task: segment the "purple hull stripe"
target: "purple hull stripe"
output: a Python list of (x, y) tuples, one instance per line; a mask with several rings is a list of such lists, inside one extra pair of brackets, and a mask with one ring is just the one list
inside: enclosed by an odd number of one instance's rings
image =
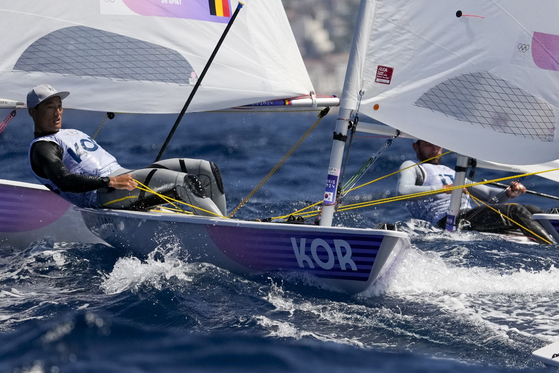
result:
[(550, 222), (554, 229), (558, 232), (559, 232), (559, 220), (552, 220), (548, 221)]
[(336, 233), (319, 233), (307, 231), (294, 231), (260, 228), (262, 229), (219, 226), (211, 226), (207, 228), (209, 236), (217, 247), (232, 260), (251, 269), (264, 271), (271, 270), (304, 271), (323, 278), (342, 279), (367, 281), (380, 246), (384, 237), (375, 235), (355, 235)]
[(45, 191), (29, 188), (0, 185), (0, 210), (2, 213), (0, 216), (0, 232), (7, 233), (23, 232), (30, 231), (44, 227), (51, 224), (64, 215), (71, 205), (67, 202), (50, 191)]

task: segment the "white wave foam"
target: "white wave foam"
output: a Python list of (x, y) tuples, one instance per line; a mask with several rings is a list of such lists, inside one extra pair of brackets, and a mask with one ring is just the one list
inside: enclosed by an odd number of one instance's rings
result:
[(434, 293), (493, 294), (549, 294), (559, 292), (559, 270), (553, 266), (547, 270), (529, 271), (522, 269), (510, 270), (505, 273), (501, 270), (495, 268), (469, 267), (456, 266), (445, 261), (438, 252), (425, 252), (413, 247), (402, 252), (389, 273), (380, 280), (378, 286), (383, 292), (391, 294)]
[[(390, 319), (394, 316), (393, 312), (384, 308), (378, 309), (357, 304), (315, 299), (311, 301), (304, 298), (300, 299), (284, 292), (282, 288), (273, 283), (265, 298), (275, 309), (265, 315), (254, 316), (255, 320), (273, 337), (301, 339), (305, 337), (309, 337), (326, 342), (333, 342), (361, 347), (377, 345), (388, 346), (387, 340), (377, 341), (375, 337), (371, 338), (370, 332), (379, 327), (378, 317)], [(341, 333), (342, 328), (347, 333)]]
[(529, 239), (524, 236), (518, 231), (517, 233), (513, 232), (506, 234), (497, 234), (473, 231), (467, 231), (467, 230), (451, 232), (437, 228), (425, 221), (416, 219), (411, 219), (397, 226), (400, 230), (406, 233), (413, 239), (418, 239), (427, 242), (463, 242), (488, 241), (503, 241), (534, 245), (539, 245), (534, 241)]
[(402, 253), (387, 276), (381, 279), (370, 292), (360, 295), (364, 297), (383, 295), (403, 299), (422, 308), (437, 310), (432, 322), (436, 323), (437, 318), (449, 322), (445, 317), (450, 317), (459, 328), (464, 328), (467, 324), (473, 330), (472, 336), (489, 336), (507, 345), (518, 343), (510, 336), (516, 334), (531, 338), (535, 337), (548, 339), (559, 334), (557, 302), (559, 291), (559, 269), (552, 266), (548, 269), (531, 271), (521, 268), (504, 270), (496, 268), (458, 266), (451, 263), (452, 259), (441, 257), (445, 253), (425, 252), (413, 247)]
[(174, 277), (180, 281), (187, 283), (191, 282), (195, 273), (198, 272), (198, 266), (194, 264), (185, 263), (177, 259), (168, 258), (164, 261), (150, 259), (143, 261), (134, 257), (120, 258), (115, 264), (114, 268), (101, 285), (101, 289), (107, 294), (115, 294), (129, 290), (136, 291), (142, 286), (149, 285), (161, 291), (166, 281)]
[(301, 339), (305, 337), (310, 337), (323, 342), (333, 342), (346, 344), (355, 346), (364, 347), (363, 343), (354, 338), (347, 338), (341, 337), (336, 334), (328, 334), (309, 331), (297, 328), (294, 324), (271, 319), (265, 316), (257, 316), (256, 319), (257, 323), (269, 332), (268, 336), (272, 337), (287, 338)]

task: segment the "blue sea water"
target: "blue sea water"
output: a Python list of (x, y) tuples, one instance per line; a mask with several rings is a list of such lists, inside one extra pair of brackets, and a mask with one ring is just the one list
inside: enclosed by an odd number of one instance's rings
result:
[[(190, 263), (187, 258), (188, 247), (170, 247), (164, 257), (121, 257), (107, 245), (42, 240), (25, 247), (0, 246), (0, 372), (451, 372), (548, 371), (546, 367), (532, 358), (531, 352), (559, 339), (559, 271), (555, 266), (559, 258), (557, 246), (528, 245), (474, 233), (445, 233), (410, 218), (403, 202), (348, 211), (336, 217), (335, 224), (369, 228), (381, 222), (396, 223), (411, 236), (412, 247), (402, 253), (387, 275), (369, 291), (353, 296), (335, 293), (300, 278), (287, 275), (240, 276), (206, 263)], [(315, 122), (317, 112), (303, 114), (237, 113), (188, 114), (184, 119), (164, 156), (203, 158), (219, 164), (223, 175), (230, 211), (238, 205)], [(328, 115), (298, 149), (238, 213), (239, 218), (250, 219), (284, 215), (322, 198), (336, 113)], [(103, 125), (95, 139), (115, 155), (125, 168), (142, 167), (154, 160), (176, 117), (118, 115)], [(32, 123), (23, 110), (0, 135), (1, 178), (33, 182), (26, 160), (27, 148), (32, 138)], [(396, 140), (362, 180), (369, 181), (396, 171), (402, 161), (413, 156), (410, 140)], [(384, 144), (385, 139), (359, 134), (353, 141), (346, 173), (347, 178)], [(104, 119), (104, 113), (86, 113), (66, 110), (63, 125), (95, 135)], [(351, 203), (395, 195), (396, 175), (360, 189), (347, 199)], [(533, 176), (522, 181), (530, 189), (549, 194), (557, 194), (553, 183)], [(526, 195), (517, 200), (546, 208), (557, 207), (557, 201)], [(476, 180), (504, 175), (495, 171), (477, 170)], [(444, 163), (452, 164), (455, 158), (448, 156)]]

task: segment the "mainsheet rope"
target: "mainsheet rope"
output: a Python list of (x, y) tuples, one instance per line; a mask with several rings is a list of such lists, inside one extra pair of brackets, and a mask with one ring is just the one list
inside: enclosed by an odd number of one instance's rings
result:
[[(353, 188), (346, 191), (344, 195), (346, 195), (350, 192), (383, 179), (396, 174), (403, 171), (419, 165), (430, 161), (434, 159), (439, 158), (452, 152), (448, 151), (445, 153), (429, 158), (425, 160), (402, 169), (381, 177), (376, 179), (369, 182)], [(271, 219), (286, 219), (291, 215), (295, 216), (299, 215), (303, 215), (301, 212), (318, 205), (322, 203), (322, 200), (295, 212), (288, 215), (277, 217)], [(313, 211), (310, 216), (314, 216), (319, 214), (319, 211)], [(345, 206), (350, 206), (349, 204)], [(308, 214), (310, 213), (305, 213)]]
[[(192, 214), (192, 212), (186, 211), (174, 204), (175, 203), (181, 204), (196, 209), (224, 218), (229, 218), (249, 200), (256, 192), (279, 168), (318, 124), (328, 112), (330, 108), (328, 107), (320, 111), (319, 118), (311, 127), (259, 184), (228, 216), (223, 216), (189, 204), (183, 201), (176, 200), (158, 193), (136, 180), (139, 186), (138, 189), (151, 193), (158, 196), (171, 205), (176, 209), (168, 208), (164, 210), (179, 213)], [(367, 207), (442, 193), (447, 193), (450, 191), (461, 188), (467, 188), (479, 185), (492, 184), (502, 181), (525, 177), (559, 170), (559, 168), (546, 170), (489, 180), (430, 191), (410, 194), (347, 205), (342, 207), (338, 207), (337, 211), (348, 211), (354, 209)], [(306, 211), (323, 203), (320, 201), (303, 208), (287, 215), (270, 218), (273, 220), (286, 219), (291, 216), (312, 217), (320, 215), (321, 210)], [(403, 171), (451, 153), (451, 151), (442, 154), (399, 170), (345, 191), (344, 196), (353, 191), (399, 173)], [(212, 111), (216, 112), (239, 113), (254, 112), (302, 112), (319, 111), (317, 110), (276, 110), (224, 111)], [(541, 237), (493, 208), (489, 205), (484, 203), (470, 194), (475, 203), (480, 202), (502, 216), (538, 237), (547, 242), (547, 239)], [(107, 113), (100, 126), (94, 136), (93, 139), (97, 136), (107, 119), (114, 119), (114, 113)], [(3, 122), (10, 121), (14, 116), (9, 115)], [(8, 124), (4, 123), (3, 127), (0, 127), (0, 132)]]
[[(133, 180), (140, 185), (135, 188), (155, 195), (159, 197), (167, 203), (171, 204), (175, 209), (169, 208), (164, 209), (171, 212), (182, 213), (190, 215), (194, 213), (184, 210), (175, 204), (180, 204), (214, 215), (218, 217), (227, 218), (226, 217), (187, 203), (183, 201), (174, 199), (170, 197), (160, 194), (143, 184), (137, 180)], [(121, 199), (114, 200), (109, 202), (105, 203), (105, 205), (109, 205), (113, 203), (118, 202), (125, 199), (134, 198), (138, 198), (135, 196), (128, 196)]]
[(331, 108), (325, 107), (319, 114), (317, 120), (288, 152), (276, 165), (264, 178), (249, 194), (228, 216), (229, 218), (235, 214), (260, 188), (277, 170), (298, 147), (304, 140), (314, 129), (327, 114)]
[[(138, 189), (157, 195), (168, 203), (174, 205), (176, 213), (184, 213), (189, 214), (191, 213), (176, 206), (171, 202), (175, 202), (225, 218), (229, 218), (259, 189), (296, 149), (314, 128), (319, 124), (323, 117), (327, 115), (331, 107), (327, 107), (323, 109), (280, 110), (276, 109), (270, 110), (257, 110), (237, 111), (219, 110), (206, 112), (233, 113), (261, 113), (286, 112), (290, 113), (311, 112), (319, 111), (318, 118), (316, 122), (311, 127), (292, 148), (284, 157), (260, 183), (236, 208), (229, 216), (222, 216), (209, 211), (204, 210), (198, 207), (190, 205), (182, 201), (175, 200), (169, 197), (159, 194), (136, 180), (139, 186)], [(114, 119), (115, 113), (109, 112), (104, 118), (93, 138), (94, 139), (99, 133), (107, 119)], [(307, 207), (303, 210), (313, 207), (323, 202), (322, 201)], [(117, 200), (106, 203), (107, 205), (119, 201)], [(169, 211), (173, 211), (173, 208), (165, 208)], [(129, 113), (116, 113), (118, 114), (131, 114)], [(124, 199), (129, 198), (133, 198), (131, 197), (125, 197)]]
[[(368, 207), (382, 204), (432, 195), (442, 193), (447, 193), (453, 191), (451, 190), (466, 188), (498, 182), (508, 180), (522, 178), (529, 176), (536, 175), (548, 172), (558, 171), (559, 167), (554, 169), (546, 170), (494, 179), (476, 182), (429, 191), (403, 195), (399, 196), (385, 198), (377, 200), (362, 202), (354, 204), (345, 205), (338, 208), (338, 211), (342, 212), (354, 209)], [(273, 218), (271, 219), (284, 219), (290, 216), (313, 217), (318, 215), (322, 212), (318, 210), (303, 212), (309, 208), (320, 204), (322, 201), (287, 215)], [(443, 156), (452, 152), (449, 151), (439, 156), (434, 157), (389, 174), (354, 188), (351, 190), (355, 190), (364, 186), (380, 180), (421, 164), (422, 163), (427, 162), (435, 158)]]
[[(515, 175), (501, 178), (468, 184), (449, 187), (447, 188), (398, 196), (371, 201), (363, 202), (344, 206), (339, 208), (338, 211), (347, 211), (353, 209), (378, 205), (386, 203), (405, 200), (413, 198), (422, 197), (442, 193), (446, 193), (453, 190), (458, 189), (471, 187), (479, 185), (483, 185), (495, 182), (514, 179), (521, 177), (531, 176), (547, 172), (558, 171), (559, 168), (552, 169), (519, 175)], [(310, 216), (317, 216), (321, 211), (315, 211), (312, 213), (302, 215)], [(296, 212), (289, 215), (295, 215), (298, 213)]]
[[(351, 205), (347, 205), (347, 207), (351, 206), (353, 208), (353, 206), (370, 206), (394, 201), (398, 200), (402, 200), (430, 195), (434, 194), (445, 193), (456, 189), (467, 188), (506, 180), (517, 179), (517, 178), (530, 176), (548, 172), (557, 171), (559, 170), (559, 167), (554, 169), (546, 170), (536, 172), (510, 176), (491, 180), (476, 182), (463, 185), (454, 186), (442, 189), (424, 192), (405, 195), (402, 196), (392, 197), (374, 201), (368, 201), (373, 203), (367, 205), (367, 202), (358, 204)], [(344, 208), (345, 211), (352, 208)]]

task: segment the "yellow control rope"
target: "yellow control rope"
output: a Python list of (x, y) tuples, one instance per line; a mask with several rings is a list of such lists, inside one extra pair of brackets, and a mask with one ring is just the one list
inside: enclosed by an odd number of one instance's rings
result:
[(327, 107), (321, 111), (318, 116), (319, 117), (317, 120), (307, 131), (299, 140), (288, 152), (276, 165), (264, 178), (249, 194), (229, 215), (228, 217), (232, 216), (257, 192), (260, 188), (277, 170), (297, 148), (304, 140), (314, 129), (317, 126), (324, 116), (329, 112), (330, 108)]
[[(167, 203), (171, 204), (175, 209), (170, 208), (166, 208), (167, 211), (172, 212), (188, 214), (192, 214), (192, 212), (186, 211), (179, 207), (174, 203), (185, 205), (194, 209), (200, 210), (205, 212), (209, 214), (224, 218), (228, 218), (224, 216), (201, 208), (187, 203), (183, 201), (177, 200), (167, 196), (158, 193), (153, 190), (147, 186), (143, 184), (137, 180), (133, 180), (138, 183), (137, 189), (153, 194), (159, 197)], [(124, 199), (133, 198), (138, 198), (135, 196), (129, 196), (124, 198), (111, 201), (104, 204), (106, 206)]]
[[(558, 168), (546, 170), (489, 180), (461, 185), (440, 189), (392, 197), (342, 206), (337, 209), (342, 212), (354, 209), (373, 206), (381, 204), (421, 197), (442, 193), (448, 193), (456, 189), (468, 188), (476, 186), (540, 174), (559, 170)], [(238, 208), (227, 217), (212, 212), (169, 197), (158, 193), (135, 179), (139, 186), (138, 189), (151, 193), (158, 196), (168, 203), (175, 207), (175, 211), (178, 213), (192, 214), (175, 205), (175, 203), (182, 204), (205, 212), (214, 215), (225, 218), (229, 218)], [(274, 219), (285, 219), (290, 216), (313, 217), (320, 214), (320, 210), (306, 211), (323, 203), (319, 201), (295, 212), (287, 215), (271, 218)], [(531, 233), (545, 242), (550, 243), (548, 240), (540, 236), (493, 208), (489, 205), (484, 203), (470, 194), (472, 198), (478, 205), (482, 204), (509, 220), (516, 225)], [(437, 156), (397, 171), (352, 189), (350, 191), (354, 190), (405, 170), (438, 157)], [(268, 174), (268, 178), (281, 165), (282, 161)], [(302, 140), (301, 139), (292, 150), (298, 146)], [(293, 152), (291, 152), (282, 160), (283, 161)], [(173, 209), (167, 208), (168, 211), (173, 212)], [(253, 194), (253, 193), (246, 198), (244, 202)], [(451, 152), (448, 152), (441, 155), (442, 156)], [(260, 183), (263, 184), (267, 178)], [(106, 204), (112, 203), (117, 201), (112, 201)], [(305, 134), (306, 136), (312, 129)], [(317, 121), (313, 127), (319, 122)]]
[(497, 210), (490, 205), (487, 204), (470, 194), (469, 194), (472, 199), (479, 205), (484, 205), (484, 206), (489, 208), (495, 212), (513, 223), (528, 232), (529, 232), (536, 237), (537, 237), (548, 244), (553, 244), (550, 241), (542, 237), (531, 230), (530, 230), (514, 220)]
[[(362, 187), (396, 174), (403, 171), (416, 166), (430, 161), (434, 159), (439, 158), (452, 152), (448, 151), (440, 155), (435, 156), (413, 165), (409, 166), (405, 168), (394, 172), (369, 182), (353, 188), (347, 191), (346, 194)], [(301, 212), (310, 208), (318, 205), (322, 203), (322, 200), (311, 205), (287, 215), (272, 218), (273, 220), (278, 219), (286, 219), (290, 216), (300, 216), (304, 215), (309, 217), (318, 215), (321, 212), (317, 211), (302, 213)]]
[(452, 152), (453, 151), (447, 151), (447, 152), (440, 155), (436, 156), (415, 164), (402, 169), (389, 174), (376, 179), (369, 182), (353, 188), (347, 191), (347, 193), (358, 189), (388, 177), (399, 173), (403, 171), (414, 167), (421, 164), (426, 163), (434, 159), (439, 158)]
[[(478, 182), (476, 182), (465, 185), (454, 186), (446, 188), (410, 194), (391, 197), (375, 200), (340, 206), (337, 210), (341, 212), (359, 208), (374, 206), (382, 204), (427, 196), (442, 193), (447, 193), (457, 189), (467, 188), (479, 185), (483, 185), (501, 181), (508, 180), (535, 175), (559, 170), (559, 168), (546, 170), (500, 178)], [(273, 218), (274, 219), (284, 219), (291, 215), (295, 216), (310, 217), (316, 216), (320, 214), (319, 209), (311, 212), (302, 212), (309, 208), (319, 204), (322, 202), (318, 202), (310, 206), (287, 215)], [(400, 172), (420, 164), (418, 163), (367, 183), (352, 189), (354, 190)], [(427, 162), (434, 158), (432, 158), (422, 162)], [(442, 155), (450, 153), (448, 152)]]
[(559, 170), (559, 168), (554, 169), (546, 170), (536, 172), (510, 176), (491, 180), (487, 180), (479, 182), (470, 183), (470, 184), (454, 186), (442, 189), (424, 192), (392, 197), (374, 201), (370, 201), (356, 204), (352, 205), (347, 205), (339, 209), (343, 211), (359, 207), (365, 207), (394, 201), (403, 200), (410, 198), (415, 198), (429, 195), (433, 194), (444, 193), (457, 189), (473, 187), (473, 186), (489, 184), (490, 183), (513, 179), (530, 176), (543, 173), (555, 171)]
[[(189, 214), (194, 214), (185, 210), (174, 204), (177, 203), (220, 217), (229, 218), (244, 205), (277, 170), (302, 142), (318, 124), (329, 111), (329, 107), (320, 111), (319, 118), (313, 125), (267, 175), (235, 209), (230, 213), (228, 217), (208, 211), (199, 207), (191, 205), (183, 201), (176, 200), (158, 193), (135, 179), (139, 186), (138, 189), (158, 196), (167, 203), (172, 205), (174, 209), (165, 207), (165, 211)], [(456, 189), (465, 188), (518, 178), (540, 174), (559, 170), (559, 168), (517, 175), (463, 185), (456, 186), (435, 190), (392, 197), (342, 206), (338, 207), (338, 211), (344, 211), (398, 201), (422, 197), (435, 194), (446, 193)], [(345, 194), (399, 173), (403, 171), (451, 153), (451, 151), (442, 154), (386, 175), (348, 190)], [(290, 214), (272, 218), (273, 219), (286, 219), (290, 216), (313, 217), (320, 214), (321, 210), (307, 211), (307, 210), (319, 205), (323, 202), (319, 201), (304, 208)], [(538, 235), (502, 213), (470, 194), (470, 196), (474, 201), (478, 205), (482, 204), (494, 211), (518, 226), (544, 241), (551, 244), (548, 240)], [(243, 113), (252, 112), (256, 113), (271, 112), (300, 112), (319, 111), (317, 110), (276, 110), (220, 111), (214, 111), (212, 112), (233, 113)], [(93, 137), (94, 140), (109, 117), (108, 112), (107, 114)], [(106, 203), (105, 206), (129, 198), (138, 198), (133, 196), (129, 196), (121, 199), (111, 201)]]
[[(276, 113), (280, 112), (285, 113), (291, 113), (312, 112), (319, 111), (319, 118), (314, 124), (293, 147), (265, 178), (235, 209), (228, 217), (205, 210), (199, 207), (188, 204), (183, 201), (176, 200), (158, 193), (136, 180), (135, 181), (141, 186), (138, 189), (151, 193), (158, 196), (168, 203), (174, 206), (177, 213), (183, 213), (190, 214), (190, 212), (185, 211), (173, 203), (174, 202), (181, 204), (224, 218), (229, 218), (254, 194), (285, 161), (296, 149), (301, 143), (312, 131), (329, 111), (331, 107), (327, 107), (323, 109), (301, 109), (297, 110), (289, 109), (284, 110), (280, 109), (266, 110), (253, 110), (249, 109), (245, 110), (226, 110), (206, 111), (209, 113), (213, 112), (226, 113)], [(95, 139), (98, 134), (109, 117), (109, 113), (108, 112), (92, 139)], [(104, 204), (106, 206), (123, 200), (138, 197), (132, 196), (128, 196), (121, 199), (111, 201)], [(319, 202), (306, 208), (310, 208), (322, 202)], [(165, 209), (169, 211), (174, 211), (170, 208)], [(117, 114), (131, 114), (123, 112)]]

